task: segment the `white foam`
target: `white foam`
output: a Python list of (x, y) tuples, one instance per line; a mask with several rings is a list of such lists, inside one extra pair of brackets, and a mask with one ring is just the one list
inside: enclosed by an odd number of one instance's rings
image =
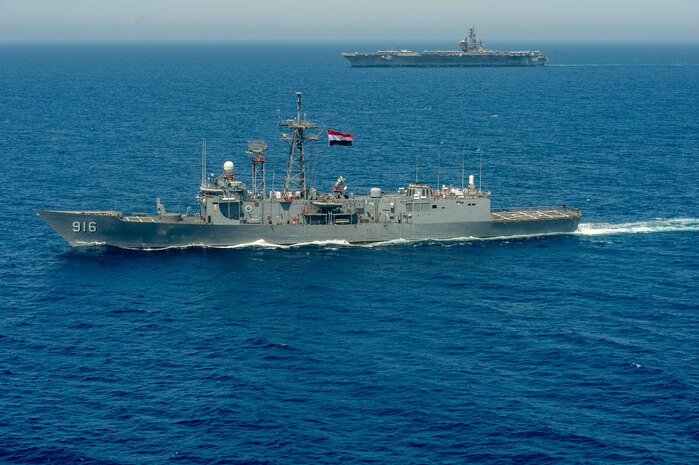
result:
[(299, 243), (288, 246), (289, 248), (294, 247), (317, 246), (323, 247), (334, 246), (340, 246), (349, 247), (354, 246), (345, 240), (327, 240), (325, 241), (315, 241)]
[(188, 244), (186, 245), (177, 246), (155, 247), (146, 247), (142, 248), (138, 247), (134, 247), (118, 246), (120, 248), (128, 250), (142, 251), (151, 252), (155, 252), (173, 250), (180, 250), (192, 248), (206, 248), (206, 246), (202, 244)]
[(622, 223), (583, 223), (579, 225), (578, 229), (574, 234), (586, 236), (608, 235), (619, 234), (640, 234), (670, 232), (699, 231), (699, 218), (672, 218), (670, 219), (656, 219), (645, 221)]
[(522, 234), (518, 235), (497, 236), (485, 237), (463, 237), (443, 239), (430, 239), (427, 241), (444, 242), (461, 242), (468, 241), (466, 242), (477, 241), (499, 241), (515, 239), (524, 239), (540, 237), (572, 234), (569, 232), (553, 232), (549, 233)]
[(402, 245), (412, 243), (417, 241), (413, 241), (406, 239), (400, 238), (386, 241), (370, 243), (366, 244), (361, 244), (361, 246), (369, 248), (378, 247), (397, 245)]
[(303, 242), (287, 245), (276, 244), (267, 242), (263, 239), (252, 242), (227, 246), (223, 245), (204, 246), (200, 245), (192, 245), (192, 247), (201, 247), (221, 249), (257, 248), (282, 249), (287, 249), (310, 246), (327, 247), (333, 247), (344, 246), (349, 247), (354, 246), (345, 240), (336, 240), (314, 241)]
[(203, 247), (212, 248), (228, 249), (249, 248), (268, 248), (272, 249), (281, 248), (288, 248), (288, 246), (284, 246), (266, 242), (263, 238), (252, 242), (240, 244), (233, 245), (207, 246)]

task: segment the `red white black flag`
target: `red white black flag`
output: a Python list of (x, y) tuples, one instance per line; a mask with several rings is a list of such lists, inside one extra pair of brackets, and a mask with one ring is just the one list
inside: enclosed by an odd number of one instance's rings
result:
[(328, 138), (328, 142), (329, 146), (338, 145), (351, 146), (354, 140), (354, 136), (350, 134), (336, 131), (329, 129), (327, 129)]

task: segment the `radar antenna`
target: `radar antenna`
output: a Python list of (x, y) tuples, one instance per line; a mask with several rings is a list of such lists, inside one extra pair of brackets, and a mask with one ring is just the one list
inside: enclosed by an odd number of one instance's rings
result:
[(266, 190), (266, 174), (265, 163), (266, 161), (264, 152), (267, 146), (266, 142), (263, 140), (253, 140), (248, 142), (248, 148), (246, 151), (247, 154), (252, 155), (252, 182), (253, 196), (256, 198), (264, 198)]
[(297, 118), (280, 121), (278, 125), (287, 127), (291, 130), (291, 134), (282, 134), (282, 140), (289, 142), (290, 148), (286, 172), (284, 179), (283, 193), (286, 197), (293, 195), (293, 192), (298, 191), (302, 198), (308, 198), (308, 193), (305, 169), (305, 157), (304, 144), (306, 140), (314, 141), (318, 139), (319, 134), (306, 134), (306, 130), (319, 128), (319, 125), (302, 118), (301, 111), (301, 92), (297, 92)]

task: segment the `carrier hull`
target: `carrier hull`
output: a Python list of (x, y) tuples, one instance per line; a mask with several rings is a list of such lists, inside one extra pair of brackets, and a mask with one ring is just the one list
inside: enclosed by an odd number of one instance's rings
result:
[(447, 53), (439, 54), (438, 52), (430, 53), (403, 54), (399, 53), (369, 53), (354, 52), (341, 54), (350, 62), (351, 67), (512, 67), (543, 66), (547, 60), (538, 55), (525, 54), (472, 54), (474, 55), (455, 53), (451, 54)]
[(486, 49), (482, 41), (477, 40), (474, 27), (471, 27), (466, 38), (458, 43), (460, 50), (427, 50), (420, 52), (409, 50), (382, 50), (374, 52), (347, 52), (340, 54), (349, 61), (352, 67), (507, 67), (540, 66), (544, 65), (548, 59), (545, 54), (537, 50), (502, 51)]

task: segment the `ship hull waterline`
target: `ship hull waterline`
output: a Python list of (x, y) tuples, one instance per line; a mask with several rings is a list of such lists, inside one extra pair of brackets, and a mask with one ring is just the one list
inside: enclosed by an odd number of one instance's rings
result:
[(576, 232), (580, 220), (580, 216), (526, 221), (496, 221), (428, 223), (368, 223), (321, 225), (303, 224), (240, 224), (232, 225), (208, 224), (191, 217), (175, 221), (160, 221), (158, 217), (146, 217), (148, 221), (140, 222), (126, 221), (122, 215), (96, 212), (37, 210), (36, 214), (72, 246), (103, 245), (126, 249), (149, 250), (195, 247), (233, 247), (261, 242), (283, 246), (299, 244), (325, 242), (346, 242), (352, 244), (367, 244), (401, 240), (411, 241), (468, 238), (502, 238), (520, 236), (535, 236)]
[(350, 63), (352, 67), (522, 67), (543, 66), (546, 60), (535, 60), (527, 56), (503, 57), (475, 56), (458, 56), (460, 55), (442, 57), (434, 56), (406, 56), (394, 55), (389, 57), (373, 54), (342, 54)]

